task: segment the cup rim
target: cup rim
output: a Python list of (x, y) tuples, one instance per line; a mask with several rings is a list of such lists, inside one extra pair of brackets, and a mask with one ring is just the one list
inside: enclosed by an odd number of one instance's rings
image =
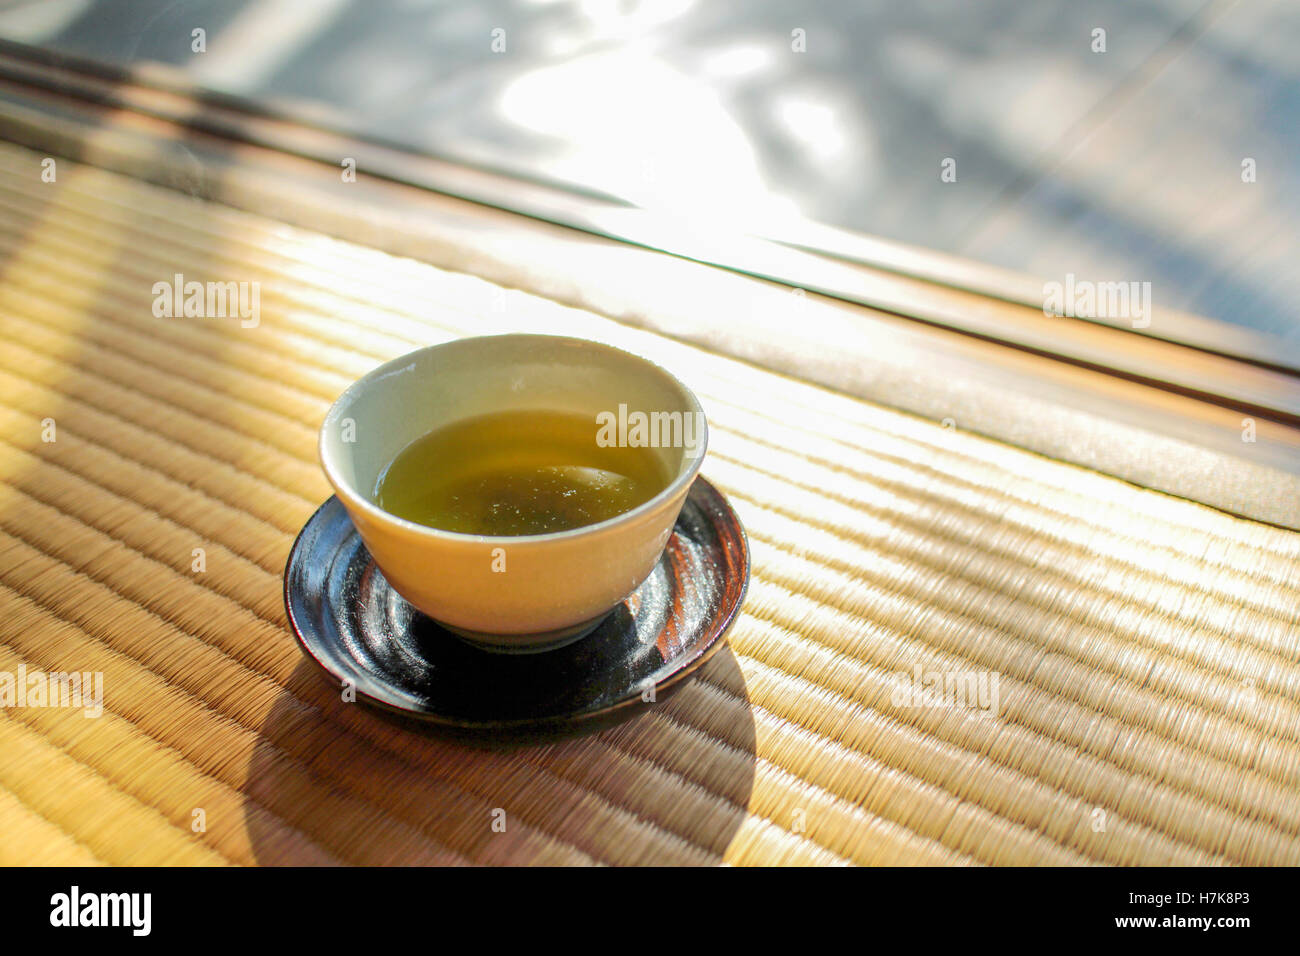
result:
[[(569, 336), (534, 333), (503, 333), (478, 336), (464, 336), (412, 350), (379, 365), (351, 383), (332, 403), (325, 416), (318, 434), (318, 456), (327, 479), (339, 497), (350, 507), (356, 507), (378, 520), (394, 524), (402, 529), (436, 539), (462, 543), (539, 544), (578, 538), (600, 532), (654, 511), (668, 501), (689, 489), (700, 469), (708, 447), (708, 424), (698, 397), (671, 372), (647, 358), (602, 342)], [(326, 437), (348, 399), (399, 368), (410, 364), (416, 357), (458, 343), (474, 340), (507, 339), (530, 339), (572, 343), (632, 359), (665, 378), (683, 394), (704, 423), (699, 452), (695, 457), (692, 466), (681, 473), (664, 489), (640, 505), (602, 521), (562, 531), (525, 535), (487, 535), (448, 531), (405, 519), (381, 508), (342, 479), (335, 462), (327, 452)]]

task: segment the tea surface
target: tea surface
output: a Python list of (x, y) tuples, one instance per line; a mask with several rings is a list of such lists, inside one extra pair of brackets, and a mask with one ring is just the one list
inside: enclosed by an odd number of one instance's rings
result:
[(597, 444), (598, 427), (593, 417), (550, 411), (531, 410), (496, 413), (456, 422), (423, 436), (404, 448), (377, 480), (376, 503), (391, 514), (439, 529), (462, 533), (509, 536), (558, 532), (606, 520), (646, 502), (669, 484), (669, 475), (653, 449), (638, 447), (602, 447)]

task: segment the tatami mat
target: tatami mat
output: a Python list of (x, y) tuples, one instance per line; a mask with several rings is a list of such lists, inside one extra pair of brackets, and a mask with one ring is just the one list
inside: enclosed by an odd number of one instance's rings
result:
[[(40, 155), (3, 146), (0, 174), (0, 672), (102, 671), (104, 714), (29, 705), (0, 712), (0, 863), (1300, 863), (1300, 535), (1245, 521), (820, 389), (570, 308), (60, 160), (57, 183), (41, 182)], [(330, 491), (316, 463), (316, 429), (331, 400), (360, 373), (411, 348), (468, 334), (509, 330), (548, 331), (602, 339), (654, 357), (700, 394), (714, 431), (704, 473), (730, 496), (750, 533), (755, 577), (729, 646), (699, 678), (640, 718), (589, 738), (511, 750), (471, 749), (393, 726), (345, 702), (304, 661), (284, 622), (280, 574), (294, 534)], [(260, 320), (154, 317), (153, 283), (185, 280), (260, 282)], [(896, 674), (994, 677), (997, 709), (900, 705)]]

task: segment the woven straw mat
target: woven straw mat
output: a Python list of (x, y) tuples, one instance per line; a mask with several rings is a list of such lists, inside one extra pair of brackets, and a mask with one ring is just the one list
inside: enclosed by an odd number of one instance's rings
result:
[[(829, 391), (575, 309), (62, 160), (56, 183), (41, 183), (38, 154), (3, 146), (0, 189), (0, 672), (102, 672), (103, 715), (67, 707), (9, 706), (0, 712), (0, 863), (83, 864), (635, 864), (1191, 864), (1300, 862), (1300, 538)], [(292, 538), (330, 491), (317, 463), (316, 433), (327, 406), (355, 378), (394, 355), (459, 336), (509, 330), (577, 334), (635, 350), (671, 368), (702, 397), (712, 428), (704, 474), (729, 496), (750, 535), (754, 578), (727, 647), (679, 693), (625, 724), (588, 737), (521, 749), (471, 748), (396, 726), (348, 703), (304, 659), (286, 625), (280, 578)], [(187, 280), (260, 282), (260, 319), (154, 317), (152, 285), (181, 273)], [(898, 693), (932, 675), (976, 675), (998, 699), (921, 704)]]

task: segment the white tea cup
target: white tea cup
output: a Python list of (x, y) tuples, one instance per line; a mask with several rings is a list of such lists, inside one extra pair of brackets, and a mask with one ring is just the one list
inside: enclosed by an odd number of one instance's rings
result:
[[(321, 426), (319, 449), (323, 470), (384, 577), (404, 599), (448, 629), (486, 649), (515, 652), (547, 650), (571, 642), (591, 631), (649, 575), (664, 548), (707, 448), (707, 426), (701, 406), (690, 390), (660, 366), (620, 349), (587, 340), (549, 335), (514, 334), (461, 339), (421, 349), (381, 365), (352, 384), (334, 403)], [(543, 410), (591, 416), (594, 441), (600, 428), (612, 426), (620, 441), (628, 438), (626, 422), (649, 421), (652, 448), (671, 477), (666, 487), (646, 502), (605, 521), (560, 532), (513, 536), (476, 535), (445, 531), (406, 520), (378, 507), (375, 487), (386, 468), (410, 443), (445, 425), (488, 414), (517, 410)]]

